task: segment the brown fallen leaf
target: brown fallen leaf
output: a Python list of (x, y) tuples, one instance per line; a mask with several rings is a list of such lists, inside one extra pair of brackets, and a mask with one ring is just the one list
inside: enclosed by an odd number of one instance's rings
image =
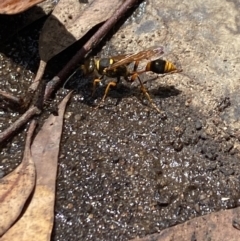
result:
[(184, 223), (170, 228), (165, 229), (158, 234), (149, 235), (145, 237), (141, 238), (136, 238), (129, 241), (187, 241), (191, 240), (204, 241), (208, 240), (215, 241), (240, 241), (240, 208), (233, 208), (235, 209), (225, 210), (209, 214), (201, 217), (195, 218)]
[(0, 1), (0, 14), (14, 14), (22, 12), (39, 3), (45, 1), (43, 0), (4, 0)]
[(60, 0), (58, 4), (55, 8), (51, 15), (47, 20), (44, 25), (40, 35), (39, 44), (40, 48), (39, 49), (40, 58), (46, 62), (54, 56), (62, 51), (74, 43), (81, 38), (92, 28), (96, 25), (107, 20), (122, 4), (124, 2), (121, 0), (94, 0), (96, 1), (90, 0), (88, 4), (80, 4), (79, 0)]
[(71, 95), (70, 92), (64, 99), (59, 106), (58, 116), (54, 116), (52, 115), (47, 119), (42, 128), (37, 135), (32, 145), (31, 149), (34, 162), (35, 162), (37, 175), (36, 186), (31, 200), (23, 215), (0, 239), (2, 241), (31, 241), (35, 240), (40, 241), (46, 241), (51, 239), (51, 234), (53, 225), (54, 217), (55, 190), (58, 158), (63, 122), (63, 118), (66, 105)]
[[(37, 20), (49, 14), (54, 8), (56, 4), (51, 0), (45, 0), (45, 1), (38, 4), (34, 7), (23, 13), (15, 15), (7, 15), (9, 16), (4, 15), (0, 15), (0, 44), (2, 44), (8, 42), (10, 37), (11, 37), (18, 32)], [(14, 28), (9, 28), (9, 26), (14, 26)]]
[(35, 184), (35, 167), (34, 163), (32, 159), (30, 147), (31, 142), (31, 138), (36, 125), (36, 122), (33, 121), (30, 127), (28, 132), (26, 141), (24, 154), (22, 162), (15, 170), (6, 176), (0, 179), (0, 236), (3, 235), (16, 220), (19, 216), (23, 208), (25, 203), (32, 191)]

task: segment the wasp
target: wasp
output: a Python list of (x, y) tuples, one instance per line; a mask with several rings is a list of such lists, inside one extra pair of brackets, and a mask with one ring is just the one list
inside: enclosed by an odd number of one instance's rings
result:
[[(85, 74), (89, 74), (93, 73), (98, 77), (94, 80), (93, 87), (93, 96), (96, 89), (96, 85), (101, 82), (104, 77), (115, 78), (118, 80), (116, 81), (110, 81), (107, 86), (103, 97), (101, 101), (97, 107), (105, 100), (108, 94), (111, 87), (115, 87), (120, 81), (122, 76), (127, 82), (132, 82), (138, 79), (142, 93), (145, 95), (151, 104), (157, 111), (161, 113), (161, 110), (156, 106), (142, 82), (139, 76), (140, 74), (151, 71), (157, 74), (163, 74), (173, 72), (178, 72), (178, 71), (174, 64), (168, 61), (159, 58), (159, 56), (163, 54), (163, 47), (155, 47), (145, 50), (141, 51), (137, 53), (132, 54), (120, 55), (107, 58), (90, 58), (85, 61), (84, 65), (81, 66), (81, 68)], [(139, 64), (144, 59), (148, 61), (145, 68), (138, 70)], [(129, 66), (131, 63), (135, 63), (131, 71)]]

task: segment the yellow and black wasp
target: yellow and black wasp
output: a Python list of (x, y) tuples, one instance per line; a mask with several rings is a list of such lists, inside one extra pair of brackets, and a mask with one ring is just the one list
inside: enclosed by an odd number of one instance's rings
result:
[[(97, 83), (101, 82), (104, 77), (115, 78), (118, 80), (109, 82), (105, 90), (104, 96), (98, 106), (104, 101), (111, 87), (116, 86), (119, 82), (122, 76), (127, 82), (134, 82), (137, 78), (140, 84), (141, 90), (146, 97), (154, 108), (159, 112), (161, 112), (160, 110), (154, 103), (143, 84), (139, 76), (142, 73), (150, 71), (159, 74), (174, 72), (178, 72), (177, 68), (170, 62), (159, 58), (163, 53), (163, 47), (157, 47), (145, 50), (132, 54), (120, 55), (107, 58), (91, 58), (87, 59), (82, 67), (81, 67), (85, 74), (94, 73), (98, 78), (94, 80), (93, 87), (93, 93), (94, 95)], [(138, 71), (139, 63), (144, 59), (148, 61), (144, 69)], [(132, 63), (134, 63), (132, 70), (128, 67)]]

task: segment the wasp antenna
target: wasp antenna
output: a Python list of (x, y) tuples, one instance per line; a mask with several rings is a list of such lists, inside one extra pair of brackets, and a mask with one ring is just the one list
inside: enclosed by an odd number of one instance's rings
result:
[(76, 72), (78, 70), (75, 70), (68, 78), (65, 82), (63, 86), (63, 89), (65, 89), (65, 87), (68, 82), (71, 78)]

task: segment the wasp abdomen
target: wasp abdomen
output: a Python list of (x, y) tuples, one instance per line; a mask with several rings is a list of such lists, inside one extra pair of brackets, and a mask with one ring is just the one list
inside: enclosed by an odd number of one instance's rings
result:
[(166, 62), (165, 65), (164, 73), (167, 73), (177, 70), (177, 69), (174, 64), (168, 61), (164, 61)]
[(155, 73), (160, 74), (168, 73), (172, 71), (176, 70), (176, 68), (172, 63), (161, 59), (157, 59), (157, 60), (149, 62), (146, 67), (146, 71), (151, 71)]

